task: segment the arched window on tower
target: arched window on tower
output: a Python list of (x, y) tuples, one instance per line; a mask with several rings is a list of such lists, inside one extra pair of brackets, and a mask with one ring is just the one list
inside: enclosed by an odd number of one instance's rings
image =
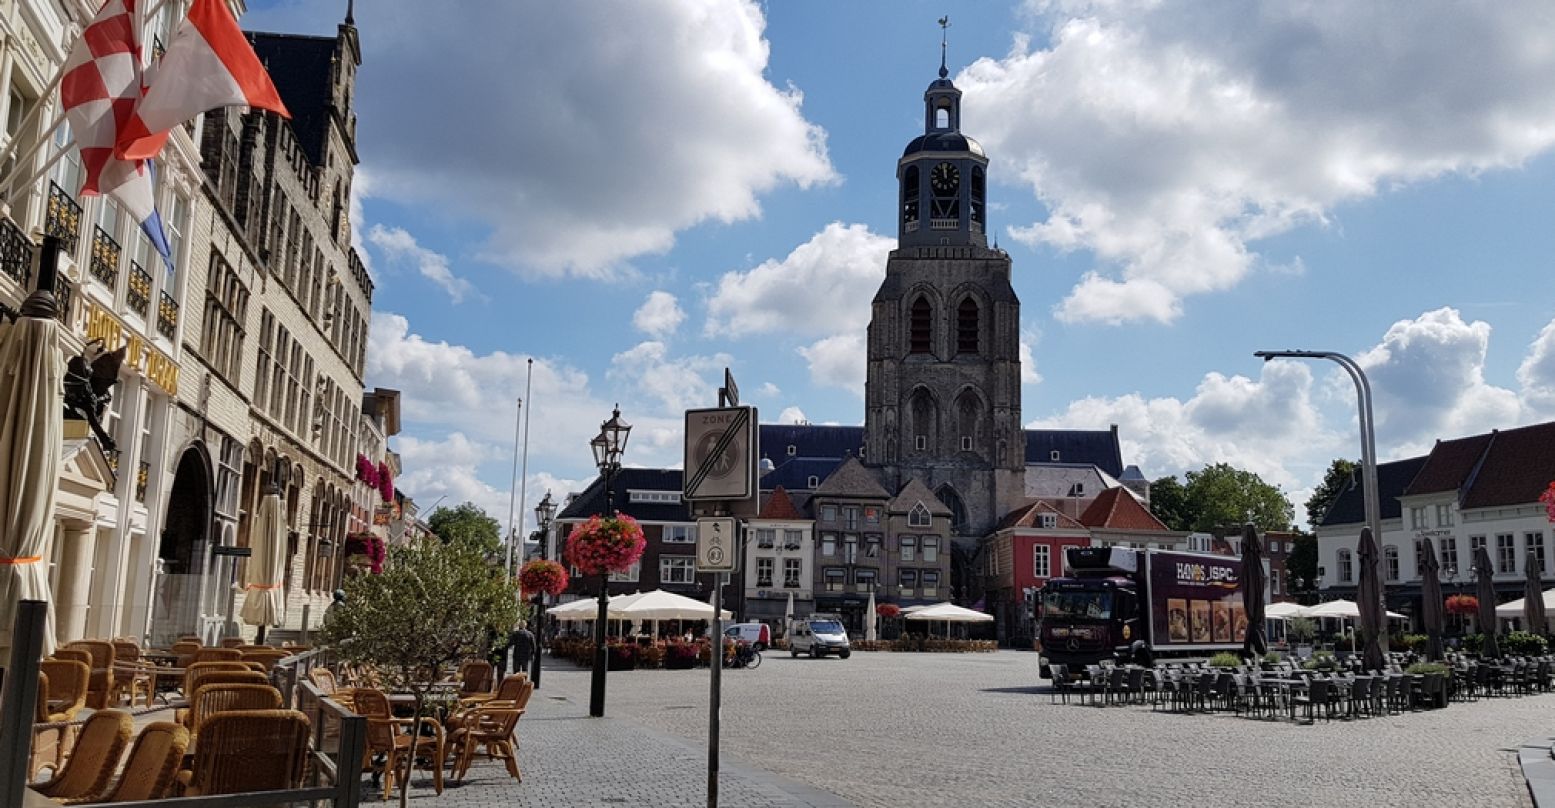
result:
[(903, 221), (907, 230), (915, 230), (919, 219), (920, 170), (918, 166), (910, 166), (904, 171), (902, 185), (902, 211)]
[(927, 354), (932, 352), (932, 330), (933, 313), (932, 306), (925, 297), (919, 297), (913, 303), (910, 310), (910, 323), (909, 334), (910, 340), (909, 351), (913, 354)]
[(980, 166), (974, 166), (971, 171), (970, 188), (970, 212), (971, 220), (976, 226), (979, 231), (984, 223), (984, 211), (986, 184), (984, 169)]
[(964, 391), (956, 398), (955, 405), (956, 422), (958, 429), (958, 447), (960, 451), (981, 453), (982, 448), (987, 445), (984, 421), (984, 408), (982, 400), (973, 390), (969, 389)]
[(931, 453), (938, 450), (939, 408), (932, 395), (926, 388), (918, 388), (913, 394), (908, 407), (911, 419), (910, 430), (912, 442), (909, 453)]
[(962, 500), (953, 487), (947, 483), (941, 485), (935, 492), (937, 498), (951, 510), (951, 530), (956, 533), (965, 533), (967, 525), (967, 515), (966, 508)]
[(935, 128), (944, 129), (950, 128), (951, 124), (950, 117), (950, 110), (946, 107), (940, 107), (935, 110)]
[(971, 297), (967, 297), (959, 305), (957, 311), (957, 354), (977, 354), (979, 350), (980, 314), (978, 303)]

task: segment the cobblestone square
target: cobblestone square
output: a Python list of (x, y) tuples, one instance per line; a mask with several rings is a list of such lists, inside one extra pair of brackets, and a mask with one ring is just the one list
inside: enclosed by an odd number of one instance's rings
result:
[[(1147, 706), (1102, 708), (1051, 703), (1029, 652), (960, 655), (857, 653), (850, 660), (813, 660), (769, 652), (759, 669), (726, 671), (722, 728), (723, 806), (1147, 805), (1242, 806), (1520, 806), (1530, 804), (1514, 750), (1530, 738), (1548, 736), (1555, 725), (1555, 695), (1492, 699), (1388, 717), (1315, 724), (1155, 712)], [(558, 662), (549, 666), (520, 730), (525, 781), (513, 784), (496, 764), (481, 764), (444, 799), (459, 805), (704, 805), (708, 670), (611, 672), (605, 721), (586, 719), (589, 673)], [(415, 795), (430, 796), (430, 789), (418, 781)]]

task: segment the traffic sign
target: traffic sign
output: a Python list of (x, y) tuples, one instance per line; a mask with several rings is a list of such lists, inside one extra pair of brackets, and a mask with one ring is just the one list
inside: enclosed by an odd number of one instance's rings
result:
[(697, 552), (696, 567), (698, 572), (736, 572), (741, 548), (736, 531), (736, 521), (733, 517), (698, 518), (697, 525)]
[(757, 414), (754, 407), (728, 407), (722, 408), (687, 410), (685, 416), (684, 474), (683, 497), (686, 501), (709, 500), (745, 500), (753, 498), (757, 465)]

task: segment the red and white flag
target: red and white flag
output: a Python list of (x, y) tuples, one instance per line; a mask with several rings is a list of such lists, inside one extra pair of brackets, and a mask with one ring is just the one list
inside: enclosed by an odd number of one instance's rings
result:
[(165, 242), (155, 208), (151, 170), (143, 161), (116, 158), (116, 144), (142, 93), (140, 49), (134, 19), (135, 0), (108, 0), (71, 49), (63, 68), (60, 90), (62, 106), (80, 153), (85, 175), (80, 195), (111, 194), (143, 227), (165, 256)]
[(130, 160), (156, 157), (173, 128), (210, 109), (227, 106), (246, 106), (274, 111), (284, 117), (290, 116), (269, 76), (223, 0), (196, 0), (162, 57), (153, 82), (118, 136), (117, 155)]

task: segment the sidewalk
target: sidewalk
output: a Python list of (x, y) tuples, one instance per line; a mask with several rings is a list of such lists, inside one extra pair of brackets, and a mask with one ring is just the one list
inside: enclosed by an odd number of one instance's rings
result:
[[(575, 703), (552, 688), (537, 690), (518, 726), (519, 762), (525, 779), (521, 784), (510, 777), (500, 762), (478, 760), (461, 786), (449, 783), (439, 803), (449, 806), (479, 806), (491, 808), (628, 806), (652, 806), (656, 808), (706, 808), (706, 748), (643, 727), (627, 719), (587, 717), (587, 703)], [(720, 805), (744, 808), (851, 808), (851, 804), (833, 795), (764, 771), (746, 767), (723, 757), (720, 773)], [(412, 782), (411, 799), (436, 799), (429, 778), (420, 772)]]

